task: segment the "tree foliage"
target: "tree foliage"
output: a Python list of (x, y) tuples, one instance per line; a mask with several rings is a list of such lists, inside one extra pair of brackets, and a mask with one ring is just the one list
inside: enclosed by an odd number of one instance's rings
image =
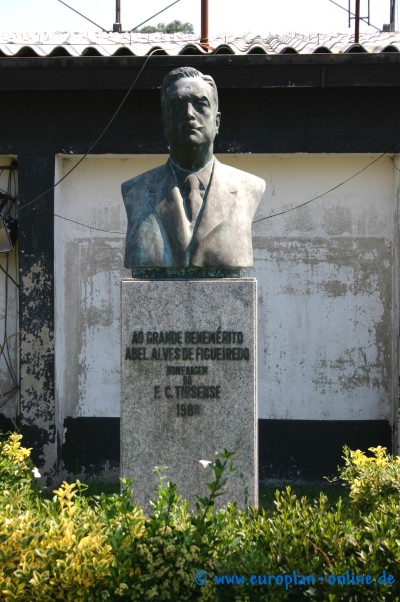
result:
[(158, 26), (147, 25), (142, 28), (137, 32), (144, 33), (154, 33), (159, 32), (168, 34), (181, 32), (187, 34), (194, 34), (194, 29), (192, 24), (188, 22), (184, 23), (178, 20), (175, 20), (167, 24), (161, 22), (156, 25)]

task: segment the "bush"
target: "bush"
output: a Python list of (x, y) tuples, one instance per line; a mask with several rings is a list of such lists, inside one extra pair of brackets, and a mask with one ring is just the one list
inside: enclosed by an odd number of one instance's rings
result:
[(248, 601), (321, 600), (325, 602), (348, 601), (400, 601), (398, 585), (400, 560), (399, 490), (400, 459), (389, 455), (383, 448), (370, 448), (371, 455), (345, 448), (343, 465), (338, 476), (348, 489), (349, 503), (339, 502), (332, 506), (324, 494), (312, 502), (296, 496), (289, 487), (275, 495), (274, 511), (254, 510), (240, 511), (233, 502), (218, 510), (214, 504), (223, 491), (232, 462), (232, 454), (224, 450), (209, 467), (211, 475), (208, 497), (197, 498), (192, 506), (180, 498), (174, 484), (166, 482), (160, 469), (160, 481), (152, 503), (153, 511), (147, 518), (140, 507), (132, 502), (131, 483), (123, 480), (121, 493), (87, 497), (82, 483), (62, 483), (50, 501), (38, 495), (34, 468), (29, 459), (30, 451), (21, 446), (21, 436), (14, 434), (0, 444), (0, 600), (21, 602), (126, 600), (131, 601)]

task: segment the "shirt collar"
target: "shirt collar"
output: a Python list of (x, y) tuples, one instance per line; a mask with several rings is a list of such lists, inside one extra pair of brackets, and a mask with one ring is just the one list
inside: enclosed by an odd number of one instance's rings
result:
[(200, 169), (196, 171), (185, 170), (180, 167), (170, 159), (169, 160), (170, 166), (179, 187), (183, 186), (188, 176), (194, 173), (198, 178), (201, 184), (203, 190), (206, 190), (209, 184), (213, 169), (214, 163), (214, 157), (213, 156), (209, 162), (206, 165)]

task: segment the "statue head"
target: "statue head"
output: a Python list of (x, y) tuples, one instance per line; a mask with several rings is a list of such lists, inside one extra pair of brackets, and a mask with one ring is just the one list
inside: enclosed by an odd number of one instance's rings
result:
[(213, 78), (209, 75), (205, 75), (196, 69), (191, 67), (179, 67), (168, 73), (164, 78), (161, 85), (161, 103), (162, 111), (164, 111), (165, 102), (169, 87), (178, 80), (184, 78), (199, 78), (208, 83), (212, 89), (217, 110), (218, 110), (218, 92), (216, 84)]
[(194, 158), (193, 165), (198, 164), (200, 166), (209, 160), (213, 153), (213, 143), (220, 126), (220, 114), (218, 110), (218, 95), (216, 85), (212, 77), (201, 73), (196, 69), (189, 67), (183, 67), (174, 70), (167, 74), (162, 82), (161, 93), (162, 116), (164, 132), (170, 147), (171, 157), (182, 165), (187, 157)]

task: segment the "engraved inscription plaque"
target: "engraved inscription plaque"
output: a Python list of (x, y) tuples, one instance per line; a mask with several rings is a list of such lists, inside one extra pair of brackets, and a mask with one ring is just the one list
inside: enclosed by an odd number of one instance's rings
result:
[(133, 478), (134, 499), (147, 506), (158, 480), (152, 469), (156, 466), (167, 466), (166, 477), (177, 485), (178, 492), (188, 500), (207, 493), (206, 482), (212, 478), (198, 460), (215, 460), (215, 452), (225, 449), (235, 452), (236, 473), (231, 479), (222, 502), (237, 501), (243, 507), (247, 503), (257, 506), (257, 462), (256, 431), (257, 419), (256, 396), (256, 280), (243, 278), (217, 280), (123, 280), (122, 285), (122, 339), (121, 476)]

